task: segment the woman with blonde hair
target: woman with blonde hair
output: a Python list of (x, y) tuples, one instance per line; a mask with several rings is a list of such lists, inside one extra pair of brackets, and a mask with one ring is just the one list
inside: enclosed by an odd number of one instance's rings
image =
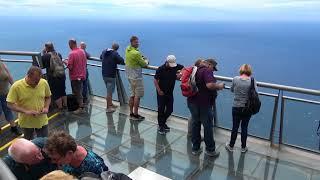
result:
[(252, 70), (251, 66), (247, 64), (244, 64), (240, 67), (239, 72), (240, 76), (238, 76), (234, 77), (232, 83), (231, 90), (234, 94), (234, 98), (232, 110), (233, 124), (230, 142), (226, 142), (226, 149), (231, 152), (233, 151), (235, 142), (236, 142), (237, 137), (238, 129), (241, 123), (241, 153), (245, 153), (248, 149), (246, 145), (248, 126), (251, 117), (251, 113), (246, 112), (246, 104), (249, 98), (249, 96), (248, 96), (251, 86), (251, 82), (253, 79), (254, 83), (255, 89), (257, 89), (255, 80), (251, 77), (252, 75)]

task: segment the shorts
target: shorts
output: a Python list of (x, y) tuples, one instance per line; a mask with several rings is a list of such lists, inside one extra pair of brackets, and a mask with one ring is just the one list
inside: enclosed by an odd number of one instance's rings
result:
[(65, 82), (66, 78), (65, 76), (63, 77), (52, 77), (48, 78), (48, 82), (50, 87), (50, 89), (52, 93), (52, 99), (55, 100), (56, 100), (64, 96), (66, 96), (66, 87)]
[(105, 77), (103, 77), (103, 79), (105, 83), (105, 85), (107, 89), (107, 96), (112, 96), (113, 92), (114, 94), (115, 86), (115, 78)]
[(130, 86), (129, 85), (131, 97), (135, 96), (138, 97), (143, 97), (144, 95), (144, 87), (143, 80), (141, 79), (134, 80), (132, 79), (128, 79)]

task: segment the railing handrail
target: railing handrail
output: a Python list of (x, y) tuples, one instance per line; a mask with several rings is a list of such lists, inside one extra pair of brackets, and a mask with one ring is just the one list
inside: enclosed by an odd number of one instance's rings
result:
[(0, 55), (11, 55), (26, 56), (37, 56), (42, 54), (39, 52), (23, 51), (0, 51)]
[[(257, 81), (257, 85), (258, 87), (267, 88), (278, 90), (281, 90), (289, 92), (300, 93), (304, 94), (320, 96), (320, 90), (309, 89), (305, 88), (290, 86), (278, 84), (269, 83)], [(229, 77), (216, 75), (215, 76), (216, 79), (221, 81), (232, 82), (233, 77)], [(143, 69), (147, 69), (152, 70), (157, 70), (158, 68), (159, 67), (155, 66), (148, 65), (148, 66)], [(89, 60), (100, 62), (101, 62), (100, 58), (94, 57), (90, 57)]]
[[(259, 87), (271, 89), (278, 90), (278, 95), (271, 94), (265, 93), (258, 93), (263, 94), (269, 96), (273, 96), (275, 100), (274, 102), (274, 106), (269, 138), (270, 144), (271, 146), (274, 145), (276, 122), (277, 124), (278, 105), (280, 101), (280, 129), (278, 137), (278, 144), (283, 144), (283, 138), (284, 114), (285, 108), (284, 104), (286, 99), (305, 102), (315, 104), (320, 104), (318, 101), (306, 100), (298, 98), (284, 96), (284, 92), (290, 92), (299, 93), (307, 95), (311, 95), (320, 96), (320, 90), (309, 89), (298, 87), (288, 86), (277, 84), (268, 83), (262, 82), (256, 82)], [(116, 77), (117, 84), (118, 98), (120, 105), (128, 103), (127, 96), (120, 76), (118, 70)], [(216, 79), (221, 81), (232, 82), (232, 77), (219, 76), (215, 75)], [(149, 65), (143, 69), (153, 70), (157, 70), (159, 67)], [(89, 57), (89, 61), (90, 60), (98, 62), (102, 62), (100, 58), (94, 57)], [(14, 55), (25, 55), (27, 52), (19, 52), (9, 51)], [(88, 65), (96, 67), (102, 67), (102, 65), (100, 64), (87, 62)], [(21, 61), (25, 62), (25, 60), (10, 60), (4, 59), (8, 62), (21, 62)], [(155, 73), (143, 72), (144, 75), (154, 76)], [(38, 53), (37, 58), (41, 60), (41, 55), (42, 54)], [(119, 71), (124, 71), (124, 68), (118, 68)], [(217, 115), (214, 119), (216, 125), (217, 119)], [(4, 51), (0, 51), (0, 53), (4, 53)], [(30, 55), (34, 58), (36, 56)], [(90, 86), (90, 81), (89, 84)], [(225, 87), (228, 88), (230, 87)], [(213, 113), (216, 114), (218, 113)]]
[[(259, 87), (285, 91), (289, 92), (300, 93), (309, 95), (313, 95), (320, 96), (320, 90), (310, 89), (298, 87), (284, 85), (271, 83), (257, 81), (257, 86)], [(0, 56), (1, 54), (8, 55), (26, 55), (36, 56), (41, 54), (42, 53), (38, 52), (18, 51), (0, 51)], [(216, 79), (221, 81), (232, 82), (232, 77), (221, 76), (219, 75), (215, 75), (215, 77)], [(2, 61), (7, 62), (31, 62), (33, 61), (23, 60), (15, 60), (5, 59), (1, 59)], [(158, 66), (154, 66), (149, 65), (143, 69), (153, 70), (157, 70), (158, 68)], [(89, 60), (100, 62), (101, 62), (101, 59), (97, 57), (89, 57)], [(101, 65), (96, 65), (99, 66)]]

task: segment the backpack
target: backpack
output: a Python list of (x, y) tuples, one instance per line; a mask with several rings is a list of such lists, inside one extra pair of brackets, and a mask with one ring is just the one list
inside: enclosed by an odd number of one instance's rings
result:
[(244, 109), (244, 111), (252, 115), (257, 114), (260, 110), (261, 104), (261, 100), (260, 102), (259, 96), (255, 88), (254, 83), (254, 78), (251, 78), (251, 85), (248, 94), (248, 100)]
[(61, 59), (58, 54), (59, 53), (53, 52), (49, 52), (50, 56), (51, 54), (50, 61), (50, 74), (54, 77), (61, 77), (65, 76), (65, 71), (63, 63)]
[(182, 95), (186, 97), (191, 97), (197, 94), (198, 93), (198, 89), (196, 85), (195, 79), (195, 75), (197, 71), (197, 67), (196, 66), (192, 66), (192, 67), (183, 68), (181, 71), (181, 79), (180, 77), (181, 82), (180, 89), (181, 87)]
[(72, 94), (68, 94), (67, 97), (67, 103), (68, 111), (74, 111), (78, 109), (79, 108), (79, 104), (78, 103), (77, 98), (76, 96)]

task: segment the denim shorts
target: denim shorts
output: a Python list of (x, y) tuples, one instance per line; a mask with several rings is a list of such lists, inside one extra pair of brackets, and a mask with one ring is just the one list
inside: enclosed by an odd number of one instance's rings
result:
[(103, 77), (103, 79), (105, 83), (105, 85), (107, 89), (107, 94), (108, 96), (112, 96), (113, 92), (114, 94), (115, 86), (115, 78), (105, 77)]

